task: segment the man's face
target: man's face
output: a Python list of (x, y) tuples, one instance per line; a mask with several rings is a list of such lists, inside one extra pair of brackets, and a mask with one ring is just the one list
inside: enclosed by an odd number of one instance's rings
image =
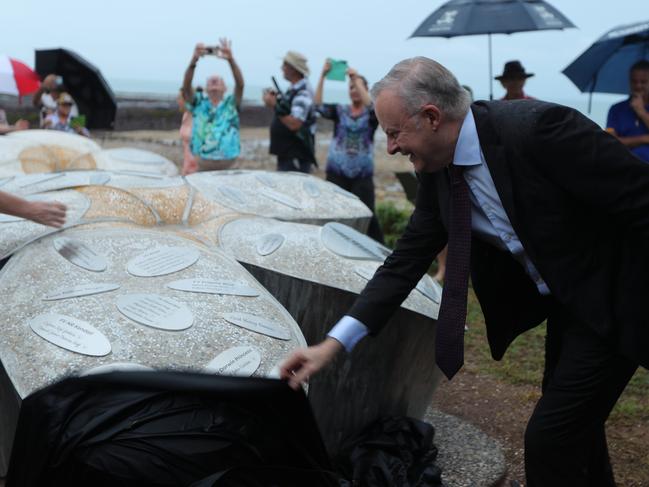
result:
[(218, 97), (223, 96), (226, 90), (226, 85), (223, 79), (219, 76), (210, 76), (207, 80), (206, 86), (206, 90), (209, 96), (216, 96)]
[(518, 92), (522, 91), (526, 81), (526, 77), (514, 77), (510, 78), (506, 78), (501, 80), (501, 84), (505, 90), (513, 92)]
[(630, 72), (630, 91), (632, 95), (636, 95), (644, 97), (649, 97), (649, 70), (637, 69)]
[(432, 105), (427, 105), (415, 113), (408, 113), (400, 96), (391, 90), (383, 90), (375, 100), (375, 109), (378, 120), (387, 137), (387, 153), (392, 154), (400, 153), (407, 156), (417, 172), (435, 172), (446, 166), (451, 161), (445, 161), (438, 155), (448, 153), (447, 149), (440, 151), (443, 141), (437, 132), (439, 118), (425, 111), (435, 109)]

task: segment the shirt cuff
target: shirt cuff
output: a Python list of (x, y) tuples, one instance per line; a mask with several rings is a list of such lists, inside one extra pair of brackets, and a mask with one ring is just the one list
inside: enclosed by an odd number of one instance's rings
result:
[(328, 336), (340, 342), (344, 347), (348, 353), (351, 352), (357, 343), (368, 334), (368, 329), (362, 322), (350, 316), (346, 315), (340, 319), (327, 335)]

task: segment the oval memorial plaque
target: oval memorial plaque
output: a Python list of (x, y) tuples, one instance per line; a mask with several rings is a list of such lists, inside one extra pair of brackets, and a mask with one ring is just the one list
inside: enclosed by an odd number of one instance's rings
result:
[(108, 339), (99, 331), (88, 323), (73, 317), (54, 313), (47, 313), (37, 316), (30, 320), (29, 324), (32, 330), (42, 338), (60, 347), (70, 351), (85, 355), (94, 356), (105, 356), (111, 352), (111, 345)]
[(235, 188), (226, 186), (219, 186), (218, 189), (225, 197), (236, 203), (241, 204), (246, 204), (246, 199), (245, 194), (241, 191)]
[(359, 199), (356, 195), (350, 192), (345, 190), (338, 186), (335, 186), (333, 189), (334, 192), (341, 195), (351, 199)]
[(104, 153), (108, 153), (114, 158), (120, 161), (131, 163), (147, 165), (161, 165), (166, 163), (167, 159), (153, 152), (132, 148), (115, 148), (104, 151)]
[(60, 178), (64, 176), (64, 173), (40, 173), (38, 174), (33, 174), (21, 176), (17, 176), (14, 181), (16, 186), (20, 188), (23, 188), (41, 183), (54, 179)]
[(97, 253), (84, 243), (78, 240), (67, 237), (60, 237), (53, 240), (53, 246), (58, 253), (73, 264), (93, 272), (102, 272), (107, 268), (108, 264), (105, 257)]
[(197, 278), (190, 279), (178, 280), (167, 284), (168, 288), (176, 290), (189, 292), (240, 296), (251, 297), (256, 297), (261, 294), (255, 289), (239, 282), (231, 280), (219, 279)]
[(305, 181), (303, 185), (303, 187), (306, 193), (312, 198), (316, 198), (320, 196), (321, 192), (317, 185), (312, 181)]
[(276, 183), (275, 182), (271, 176), (265, 173), (260, 173), (255, 175), (255, 178), (264, 185), (270, 188), (274, 188), (276, 187)]
[(283, 243), (285, 239), (284, 235), (278, 234), (265, 234), (258, 243), (256, 247), (257, 252), (262, 256), (266, 256), (271, 254), (277, 250)]
[(434, 302), (439, 304), (441, 300), (442, 289), (440, 285), (428, 275), (424, 275), (424, 277), (417, 283), (416, 288), (419, 292)]
[(89, 283), (87, 284), (76, 285), (71, 287), (59, 289), (48, 294), (42, 298), (45, 301), (51, 301), (98, 294), (115, 290), (119, 288), (120, 284), (110, 283)]
[(167, 176), (160, 174), (157, 172), (152, 172), (124, 169), (126, 170), (112, 170), (111, 172), (114, 174), (128, 176), (132, 176), (144, 178), (161, 180), (166, 178)]
[(329, 222), (322, 227), (321, 234), (321, 239), (325, 247), (336, 254), (348, 258), (355, 259), (384, 261), (387, 256), (392, 252), (389, 249), (367, 236), (348, 226), (337, 222)]
[(117, 302), (117, 308), (124, 315), (135, 322), (159, 329), (171, 331), (178, 331), (186, 329), (192, 326), (193, 322), (193, 315), (191, 311), (185, 304), (168, 297), (155, 294), (129, 294), (118, 297)]
[(127, 269), (130, 274), (140, 277), (152, 277), (165, 275), (180, 271), (194, 264), (200, 258), (200, 252), (196, 249), (189, 247), (170, 247), (160, 246), (152, 249), (130, 260), (127, 265)]
[(224, 319), (230, 323), (257, 333), (263, 334), (275, 338), (283, 340), (290, 340), (291, 336), (288, 330), (285, 329), (277, 323), (259, 316), (247, 313), (233, 312), (235, 313), (225, 313), (222, 315)]
[(135, 363), (123, 362), (116, 362), (114, 363), (105, 364), (94, 367), (82, 372), (79, 376), (85, 376), (120, 371), (118, 372), (127, 371), (153, 371), (154, 369), (150, 367), (143, 365)]
[(261, 356), (258, 350), (250, 346), (241, 346), (228, 349), (218, 355), (205, 367), (205, 371), (220, 375), (228, 375), (246, 377), (252, 376), (259, 366), (261, 362)]
[(263, 188), (258, 192), (262, 195), (270, 199), (280, 203), (291, 208), (298, 210), (302, 210), (303, 208), (302, 204), (298, 201), (291, 197), (287, 195), (269, 188)]
[(376, 268), (375, 270), (371, 270), (364, 267), (356, 267), (354, 270), (357, 274), (368, 281), (372, 279), (376, 271)]

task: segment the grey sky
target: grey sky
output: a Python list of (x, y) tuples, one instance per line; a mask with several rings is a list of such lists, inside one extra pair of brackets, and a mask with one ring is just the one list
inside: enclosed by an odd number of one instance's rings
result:
[[(195, 43), (199, 40), (214, 44), (220, 35), (233, 39), (233, 49), (249, 85), (268, 85), (270, 74), (279, 75), (280, 58), (287, 49), (298, 49), (308, 57), (312, 71), (318, 74), (326, 56), (346, 59), (372, 82), (378, 79), (398, 60), (416, 55), (433, 57), (448, 67), (481, 98), (488, 95), (487, 36), (477, 36), (449, 39), (437, 38), (407, 39), (419, 23), (443, 2), (414, 0), (383, 1), (354, 0), (304, 1), (275, 0), (187, 1), (113, 0), (109, 2), (62, 0), (55, 2), (24, 0), (4, 3), (2, 9), (3, 41), (1, 50), (32, 65), (34, 48), (68, 47), (95, 63), (108, 79), (133, 79), (172, 82), (179, 84)], [(578, 29), (493, 36), (494, 74), (499, 73), (506, 60), (520, 59), (528, 70), (537, 74), (528, 81), (527, 90), (533, 96), (553, 100), (580, 98), (579, 91), (559, 72), (598, 37), (613, 26), (649, 19), (649, 11), (642, 10), (646, 0), (553, 0), (553, 4), (577, 25)], [(212, 72), (229, 73), (223, 61), (212, 58), (200, 62), (196, 80), (201, 81)], [(494, 88), (496, 96), (502, 95), (502, 90), (496, 81)]]

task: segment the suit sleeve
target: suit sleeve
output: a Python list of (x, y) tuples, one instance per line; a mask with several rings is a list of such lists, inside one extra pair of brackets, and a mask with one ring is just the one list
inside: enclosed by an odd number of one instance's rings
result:
[(436, 192), (434, 190), (434, 178), (424, 174), (420, 179), (415, 209), (402, 236), (398, 241), (392, 254), (387, 257), (384, 263), (369, 282), (347, 314), (360, 321), (367, 326), (371, 335), (377, 334), (409, 294), (430, 266), (433, 260), (446, 244), (447, 234), (441, 221)]
[(620, 227), (637, 231), (645, 236), (649, 236), (649, 166), (636, 157), (614, 137), (608, 134), (593, 122), (575, 110), (559, 106), (547, 110), (540, 116), (536, 125), (533, 144), (539, 161), (543, 163), (542, 171), (554, 182), (579, 202), (593, 209), (614, 222)]

